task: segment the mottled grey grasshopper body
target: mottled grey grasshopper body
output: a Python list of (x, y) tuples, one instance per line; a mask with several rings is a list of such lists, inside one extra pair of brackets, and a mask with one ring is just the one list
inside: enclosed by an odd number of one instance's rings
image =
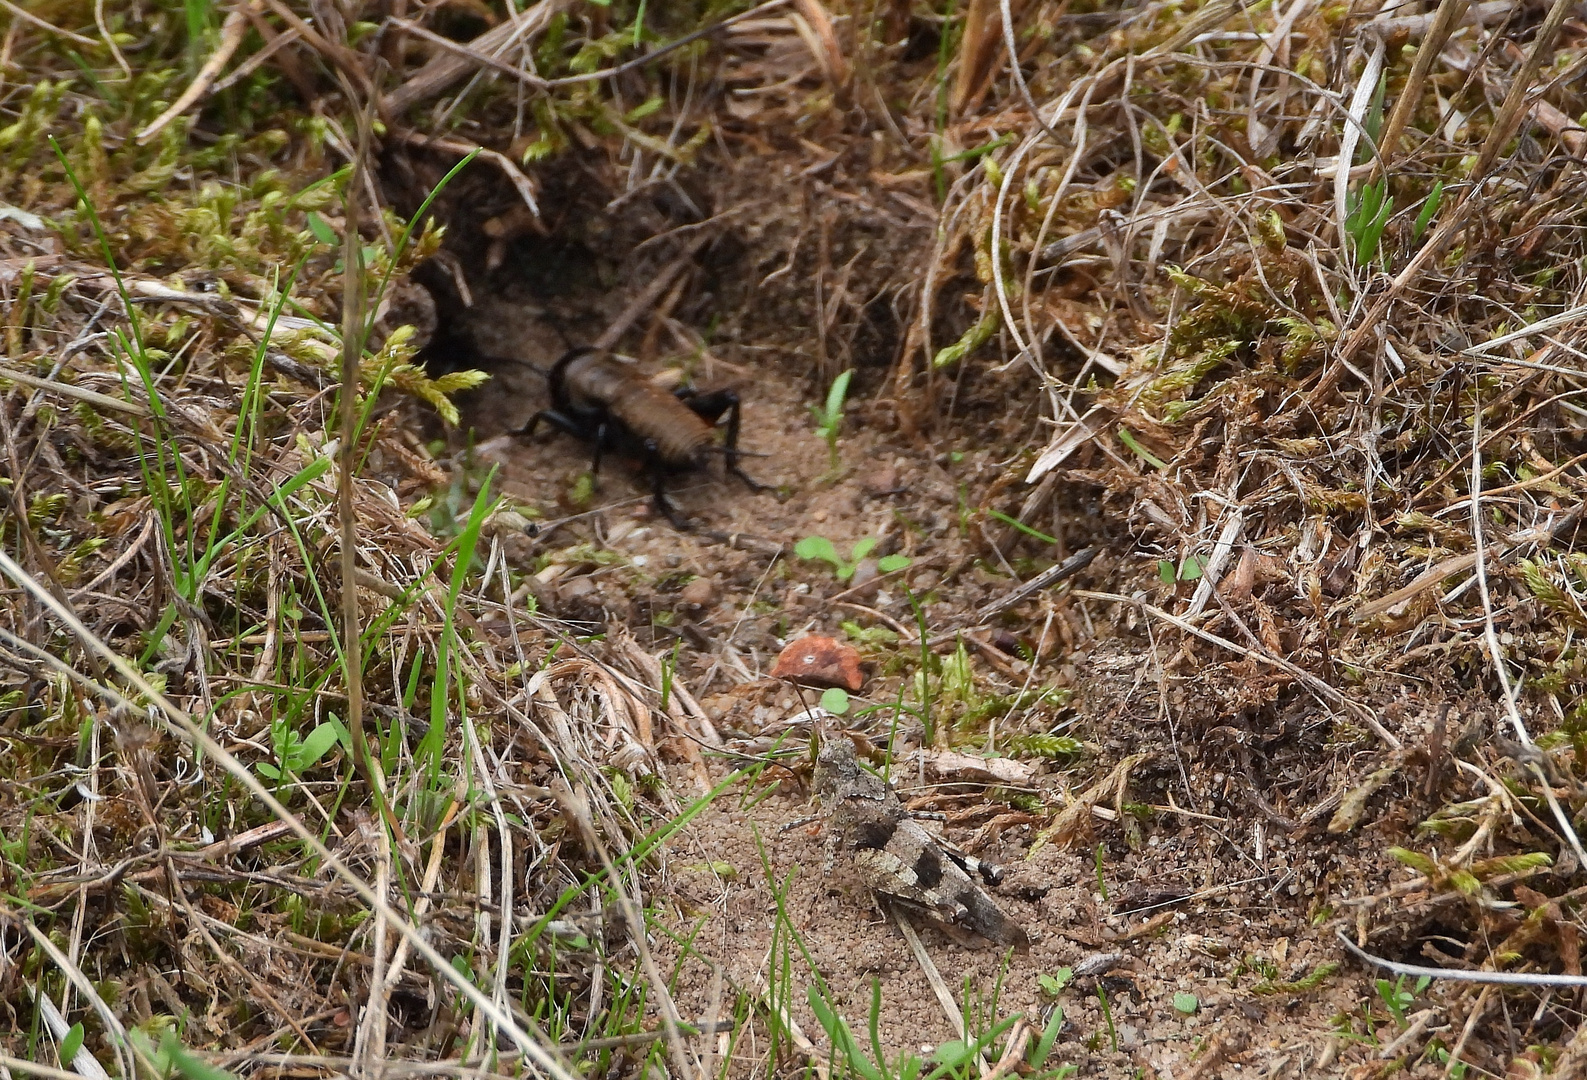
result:
[(839, 851), (850, 857), (868, 886), (878, 893), (923, 912), (936, 919), (1001, 944), (1023, 946), (1029, 943), (1025, 931), (1002, 911), (974, 879), (996, 884), (996, 873), (978, 861), (948, 849), (910, 816), (896, 794), (884, 780), (859, 766), (852, 743), (840, 734), (824, 739), (815, 774), (815, 789), (829, 815), (829, 836)]

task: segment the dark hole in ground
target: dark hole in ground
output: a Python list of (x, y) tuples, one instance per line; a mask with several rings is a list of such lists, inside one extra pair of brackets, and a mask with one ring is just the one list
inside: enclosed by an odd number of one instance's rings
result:
[[(720, 459), (666, 484), (682, 515), (714, 535), (748, 533), (787, 551), (803, 536), (827, 536), (843, 552), (862, 536), (878, 540), (872, 558), (899, 551), (936, 564), (918, 584), (939, 620), (950, 621), (1011, 587), (1007, 572), (1034, 573), (1055, 558), (1052, 545), (986, 518), (983, 507), (1018, 515), (1031, 490), (1018, 481), (1041, 439), (1042, 388), (1028, 364), (993, 367), (981, 356), (927, 377), (918, 355), (902, 356), (935, 237), (929, 226), (853, 201), (823, 199), (798, 170), (767, 159), (749, 171), (703, 164), (685, 183), (654, 183), (625, 194), (626, 174), (597, 152), (568, 154), (535, 167), (540, 217), (526, 214), (518, 191), (493, 166), (477, 160), (437, 198), (432, 212), (447, 226), (442, 252), (413, 275), (436, 298), (437, 332), (424, 357), (432, 374), (480, 366), (493, 376), (481, 389), (457, 396), (464, 430), (447, 433), (432, 417), (427, 437), (446, 436), (468, 480), (498, 463), (497, 490), (541, 513), (542, 535), (518, 541), (520, 558), (544, 563), (581, 544), (634, 560), (607, 565), (579, 558), (534, 588), (542, 607), (585, 633), (615, 621), (629, 626), (647, 649), (680, 647), (709, 658), (725, 637), (753, 658), (813, 619), (831, 631), (855, 613), (785, 599), (790, 584), (810, 578), (810, 599), (848, 587), (795, 558), (778, 563), (777, 582), (767, 583), (767, 558), (680, 533), (648, 512), (649, 488), (642, 470), (608, 455), (591, 490), (589, 443), (557, 431), (510, 436), (548, 403), (545, 372), (568, 347), (595, 342), (639, 296), (645, 303), (615, 349), (636, 356), (646, 377), (675, 367), (702, 389), (733, 388), (743, 400), (745, 469), (779, 491), (755, 495), (723, 475)], [(1084, 484), (1062, 484), (1030, 519), (1034, 530), (1063, 538), (1059, 558), (1120, 527), (1098, 512), (1098, 492)], [(411, 214), (454, 161), (411, 151), (387, 157), (385, 181), (398, 213)], [(940, 274), (931, 347), (949, 344), (981, 317), (979, 283)], [(854, 370), (835, 474), (808, 406), (824, 400), (829, 380), (845, 368)], [(867, 170), (867, 139), (840, 150), (842, 161)], [(683, 264), (677, 278), (647, 295), (646, 289), (675, 262)], [(1054, 631), (1040, 648), (1050, 656), (1061, 633)], [(704, 658), (688, 677), (711, 676)], [(899, 593), (873, 603), (902, 605)], [(918, 422), (900, 425), (906, 407)]]

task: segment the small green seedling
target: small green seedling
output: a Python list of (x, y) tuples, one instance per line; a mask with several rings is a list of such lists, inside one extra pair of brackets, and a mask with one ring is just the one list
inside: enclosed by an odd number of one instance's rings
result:
[(1468, 1064), (1462, 1061), (1455, 1061), (1451, 1064), (1451, 1053), (1446, 1047), (1434, 1040), (1430, 1045), (1430, 1053), (1439, 1065), (1445, 1066), (1446, 1074), (1453, 1080), (1464, 1080), (1468, 1071)]
[(1409, 990), (1405, 985), (1405, 976), (1401, 975), (1392, 983), (1386, 979), (1375, 979), (1375, 987), (1379, 996), (1402, 1031), (1409, 1025), (1405, 1014), (1414, 1002), (1416, 995), (1424, 991), (1431, 980), (1426, 976), (1421, 976)]
[(886, 627), (862, 627), (857, 622), (845, 621), (840, 625), (846, 636), (858, 645), (875, 646), (884, 646), (896, 644), (899, 640), (898, 633)]
[(1188, 582), (1197, 580), (1203, 576), (1208, 557), (1200, 554), (1189, 556), (1176, 568), (1171, 560), (1158, 560), (1159, 579), (1166, 585), (1172, 585), (1178, 582)]
[[(802, 559), (828, 562), (832, 567), (836, 577), (841, 583), (850, 580), (859, 565), (877, 545), (879, 539), (872, 537), (863, 538), (855, 542), (847, 559), (840, 556), (830, 539), (813, 534), (802, 539), (795, 545), (795, 554)], [(884, 574), (908, 567), (912, 561), (906, 556), (896, 554), (882, 557), (878, 562), (878, 569)]]
[(995, 305), (989, 307), (981, 319), (966, 330), (959, 340), (939, 350), (933, 358), (933, 369), (942, 369), (959, 362), (989, 341), (1002, 326), (1001, 314)]
[(257, 762), (254, 770), (267, 779), (277, 781), (294, 777), (312, 767), (339, 742), (350, 742), (350, 738), (340, 721), (333, 719), (321, 723), (305, 737), (292, 730), (283, 719), (272, 724), (272, 744), (278, 764)]
[(333, 248), (340, 244), (340, 239), (327, 222), (316, 212), (310, 211), (306, 215), (306, 223), (311, 233), (320, 243)]
[(840, 461), (837, 447), (846, 405), (846, 396), (854, 372), (850, 369), (843, 372), (834, 379), (829, 389), (824, 405), (820, 407), (812, 406), (811, 410), (816, 424), (816, 434), (827, 442), (829, 453), (830, 471), (835, 474), (840, 470)]
[(1393, 211), (1394, 198), (1387, 194), (1388, 182), (1385, 178), (1378, 183), (1365, 185), (1359, 192), (1349, 197), (1349, 212), (1345, 221), (1345, 230), (1352, 242), (1353, 253), (1359, 265), (1369, 264), (1377, 256), (1381, 237)]
[(1023, 533), (1044, 543), (1055, 545), (1059, 542), (1056, 538), (1047, 535), (1032, 528), (1016, 518), (994, 509), (988, 508), (985, 512), (991, 517)]
[[(152, 1025), (142, 1025), (126, 1033), (139, 1055), (150, 1063), (150, 1071), (162, 1077), (178, 1077), (184, 1080), (236, 1080), (236, 1074), (204, 1061), (187, 1050), (175, 1031), (168, 1026), (147, 1031), (142, 1028)], [(157, 1033), (160, 1041), (157, 1046), (153, 1036)]]
[(1119, 1040), (1117, 1028), (1113, 1018), (1110, 1004), (1104, 987), (1099, 984), (1095, 989), (1109, 1038), (1110, 1045), (1113, 1052), (1117, 1053), (1119, 1049)]
[(1196, 995), (1188, 992), (1176, 992), (1173, 996), (1173, 1007), (1175, 1011), (1185, 1016), (1195, 1015), (1199, 1008), (1199, 1002)]
[(668, 709), (674, 672), (682, 639), (680, 638), (675, 644), (670, 656), (661, 660), (662, 675), (660, 693), (661, 711), (666, 714)]
[(1038, 979), (1038, 984), (1043, 993), (1054, 998), (1058, 997), (1073, 978), (1073, 969), (1069, 967), (1062, 967), (1052, 974), (1039, 974)]

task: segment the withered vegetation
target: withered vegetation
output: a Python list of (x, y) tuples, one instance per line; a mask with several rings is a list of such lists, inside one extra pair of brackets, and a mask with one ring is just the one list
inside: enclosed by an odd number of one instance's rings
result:
[[(1579, 1075), (1587, 1066), (1580, 988), (1372, 981), (1335, 940), (1417, 966), (1579, 977), (1587, 766), (1587, 471), (1586, 24), (1570, 2), (967, 0), (393, 3), (0, 1), (0, 199), (0, 1070), (261, 1075), (860, 1076), (1212, 1075), (1229, 1060), (1270, 1073)], [(702, 864), (714, 884), (765, 877), (772, 945), (753, 980), (711, 953), (667, 856), (726, 797), (751, 806), (806, 777), (809, 709), (787, 730), (765, 672), (782, 638), (823, 619), (860, 646), (877, 679), (847, 724), (953, 786), (933, 802), (980, 847), (1095, 852), (1092, 926), (1036, 928), (1101, 950), (1178, 947), (1234, 1002), (1181, 1031), (1203, 1003), (1182, 991), (1144, 1042), (1121, 1039), (1100, 967), (1080, 1004), (1053, 971), (1014, 967), (1044, 1010), (992, 1006), (925, 1060), (917, 1033), (864, 1043), (865, 1004), (826, 985), (765, 849), (761, 865)], [(797, 562), (793, 534), (689, 538), (699, 577), (626, 559), (585, 478), (506, 499), (484, 447), (542, 369), (568, 344), (599, 344), (687, 373), (725, 371), (828, 402), (809, 486), (892, 500), (877, 536)], [(1183, 921), (1219, 905), (1287, 918), (1285, 937), (1216, 947)], [(677, 615), (718, 605), (710, 560), (748, 552), (725, 624)], [(1148, 888), (1157, 841), (1206, 867)], [(1109, 859), (1136, 867), (1138, 906), (1108, 896)], [(1103, 552), (1057, 588), (1055, 566), (1090, 545)], [(715, 975), (706, 992), (679, 985), (690, 963)], [(1274, 836), (1289, 849), (1283, 876), (1264, 865)], [(1297, 1017), (1269, 1042), (1264, 1008)], [(1120, 1024), (1155, 1014), (1116, 997)]]

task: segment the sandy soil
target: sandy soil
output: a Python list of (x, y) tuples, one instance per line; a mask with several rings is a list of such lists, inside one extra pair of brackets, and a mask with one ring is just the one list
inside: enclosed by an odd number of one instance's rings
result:
[[(1335, 837), (1326, 829), (1335, 808), (1382, 752), (1369, 731), (1335, 721), (1296, 683), (1211, 646), (1172, 645), (1130, 605), (1058, 591), (1012, 606), (967, 654), (981, 696), (1052, 687), (1068, 701), (1013, 710), (999, 720), (1002, 739), (1058, 732), (1083, 741), (1083, 753), (1046, 764), (1030, 792), (901, 790), (969, 821), (948, 834), (1009, 868), (999, 899), (1032, 935), (1032, 949), (1009, 959), (925, 927), (924, 940), (951, 992), (1042, 1022), (1061, 1004), (1067, 1020), (1052, 1061), (1103, 1076), (1309, 1075), (1370, 1064), (1399, 1031), (1365, 970), (1350, 964), (1307, 985), (1291, 985), (1344, 958), (1334, 936), (1364, 903), (1386, 938), (1397, 932), (1387, 888), (1397, 865), (1386, 852), (1435, 807), (1441, 746), (1497, 727), (1490, 701), (1426, 679), (1415, 695), (1367, 670), (1360, 692), (1412, 751), (1396, 756), (1394, 781), (1366, 802), (1361, 827)], [(673, 481), (672, 498), (697, 528), (681, 533), (654, 512), (634, 462), (609, 461), (587, 503), (575, 499), (590, 447), (562, 433), (512, 434), (547, 403), (543, 370), (569, 345), (592, 341), (668, 258), (654, 249), (625, 261), (622, 229), (649, 236), (658, 222), (620, 218), (574, 254), (531, 237), (491, 271), (465, 319), (473, 349), (456, 360), (490, 369), (494, 380), (463, 400), (466, 432), (452, 434), (453, 460), (475, 477), (495, 465), (502, 489), (541, 523), (539, 535), (511, 537), (512, 558), (533, 570), (540, 611), (576, 634), (626, 626), (653, 655), (677, 657), (677, 677), (701, 702), (732, 750), (762, 756), (800, 707), (791, 691), (761, 681), (782, 645), (801, 634), (892, 629), (908, 641), (916, 620), (903, 585), (923, 600), (930, 632), (958, 626), (1038, 570), (1089, 544), (1101, 550), (1072, 588), (1169, 602), (1153, 553), (1133, 541), (1130, 521), (1085, 478), (1093, 462), (1083, 450), (1031, 526), (1059, 540), (1053, 545), (997, 527), (982, 511), (1020, 512), (1019, 457), (1044, 440), (1034, 384), (1022, 370), (961, 365), (959, 382), (939, 384), (933, 430), (910, 430), (889, 366), (901, 327), (851, 356), (857, 373), (835, 473), (809, 414), (825, 390), (811, 324), (812, 275), (799, 273), (800, 213), (763, 213), (701, 255), (668, 323), (641, 320), (623, 340), (643, 375), (739, 390), (748, 471), (776, 490), (754, 494), (716, 468)], [(730, 992), (764, 994), (776, 909), (771, 881), (788, 879), (788, 916), (849, 1022), (863, 1027), (873, 977), (882, 984), (881, 1032), (888, 1046), (918, 1050), (956, 1034), (897, 928), (883, 920), (850, 866), (825, 869), (819, 810), (796, 784), (770, 792), (735, 791), (710, 807), (676, 840), (651, 896), (674, 934), (696, 934), (689, 956), (658, 934), (655, 947), (676, 969), (684, 1014), (709, 1012), (712, 963), (722, 967)], [(853, 282), (855, 296), (873, 296), (929, 253), (930, 230), (898, 226), (884, 245), (873, 232), (874, 207), (837, 203), (848, 215), (829, 230), (829, 263), (871, 252), (871, 280)], [(862, 536), (914, 559), (908, 573), (855, 591), (822, 564), (795, 559), (793, 544), (817, 534), (845, 550)], [(1128, 761), (1129, 780), (1071, 835), (1031, 850), (1051, 815)], [(890, 706), (910, 675), (909, 647), (865, 646), (870, 677), (854, 706)], [(1037, 980), (1113, 953), (1104, 975), (1078, 978), (1053, 999)], [(990, 838), (977, 830), (1015, 798), (1042, 811)], [(817, 1033), (803, 994), (814, 975), (794, 966), (793, 1019)], [(719, 201), (750, 200), (755, 178), (724, 172)], [(736, 1051), (749, 1074), (764, 1055), (759, 1028)], [(686, 349), (676, 327), (714, 327), (708, 345)], [(946, 736), (974, 751), (984, 744), (984, 723)], [(1563, 1017), (1545, 1007), (1525, 1030), (1556, 1031)], [(1427, 902), (1403, 926), (1436, 924), (1436, 900)], [(754, 194), (763, 205), (799, 202), (774, 186)], [(919, 745), (919, 724), (903, 724), (900, 746)], [(677, 774), (677, 792), (697, 791), (698, 775)], [(718, 778), (744, 759), (712, 757)], [(1467, 1048), (1474, 1065), (1490, 1060), (1478, 1039)], [(1193, 1012), (1176, 1009), (1175, 994), (1195, 995)]]
[[(1012, 731), (1061, 728), (1088, 746), (1080, 759), (1049, 766), (1035, 785), (1043, 805), (1056, 808), (1138, 753), (1125, 801), (1154, 807), (1128, 832), (1105, 805), (1068, 846), (1049, 842), (1031, 854), (1036, 827), (1012, 825), (977, 853), (1009, 868), (998, 899), (1032, 934), (1032, 949), (1012, 956), (923, 927), (925, 942), (954, 997), (985, 1001), (1000, 985), (999, 1018), (1022, 1012), (1042, 1022), (1061, 1004), (1067, 1019), (1052, 1064), (1078, 1064), (1089, 1076), (1186, 1075), (1209, 1051), (1228, 1056), (1228, 1074), (1303, 1075), (1321, 1066), (1369, 1061), (1376, 1050), (1337, 1035), (1336, 1018), (1377, 1000), (1369, 975), (1351, 965), (1313, 989), (1283, 988), (1342, 956), (1334, 938), (1341, 902), (1387, 886), (1393, 865), (1382, 851), (1400, 835), (1412, 808), (1403, 805), (1378, 827), (1340, 840), (1326, 835), (1327, 816), (1304, 818), (1352, 777), (1333, 751), (1337, 733), (1304, 696), (1260, 689), (1264, 679), (1218, 656), (1161, 655), (1147, 626), (1113, 603), (1046, 598), (1015, 608), (1005, 625), (1030, 640), (1053, 614), (1051, 639), (1033, 675), (1017, 656), (974, 652), (977, 675), (989, 689), (1052, 685), (1074, 694), (1061, 712), (1017, 716)], [(855, 423), (843, 440), (844, 476), (828, 480), (825, 446), (811, 433), (802, 389), (771, 367), (742, 380), (754, 473), (782, 491), (755, 495), (719, 475), (685, 479), (676, 501), (702, 529), (682, 534), (651, 512), (642, 481), (620, 463), (604, 474), (589, 511), (528, 542), (519, 557), (570, 565), (540, 593), (547, 612), (593, 630), (623, 622), (658, 653), (678, 645), (679, 673), (728, 739), (728, 748), (758, 755), (803, 707), (790, 689), (757, 682), (783, 643), (806, 631), (842, 634), (841, 624), (913, 626), (912, 611), (898, 586), (852, 601), (829, 602), (847, 588), (820, 565), (731, 546), (705, 534), (743, 532), (783, 546), (816, 532), (840, 544), (871, 535), (917, 559), (911, 586), (934, 595), (928, 624), (947, 627), (1017, 583), (972, 560), (978, 536), (956, 529), (959, 492), (976, 501), (998, 469), (985, 450), (940, 464), (899, 436)], [(659, 935), (657, 951), (677, 969), (681, 1010), (696, 1018), (710, 1011), (711, 960), (739, 992), (763, 994), (777, 909), (771, 881), (787, 882), (788, 916), (850, 1023), (864, 1025), (873, 977), (882, 985), (881, 1035), (892, 1050), (933, 1046), (956, 1035), (898, 929), (884, 920), (851, 866), (826, 867), (819, 808), (802, 788), (787, 781), (773, 790), (731, 792), (705, 811), (674, 844), (652, 895), (674, 933), (694, 938), (688, 957)], [(587, 448), (564, 435), (496, 435), (477, 444), (480, 459), (500, 465), (503, 488), (555, 520), (575, 512), (564, 496), (587, 465)], [(1078, 584), (1111, 591), (1147, 577), (1104, 521), (1088, 513), (1082, 489), (1060, 500), (1056, 521), (1067, 537), (1101, 540), (1105, 549)], [(950, 810), (984, 805), (986, 791), (960, 788), (946, 796), (901, 778), (901, 792)], [(1104, 976), (1078, 979), (1053, 999), (1037, 979), (1116, 953)], [(870, 653), (872, 677), (855, 705), (889, 705), (902, 682)], [(1426, 735), (1433, 713), (1423, 702), (1399, 703), (1395, 730)], [(818, 1031), (803, 996), (814, 976), (795, 966), (792, 1015), (806, 1032)], [(534, 379), (510, 400), (513, 424), (540, 407)], [(618, 557), (611, 565), (581, 564), (577, 547), (591, 544)], [(986, 814), (947, 835), (973, 848)], [(1494, 722), (1482, 700), (1467, 706), (1467, 727)], [(764, 1048), (749, 1041), (739, 1051), (748, 1070)], [(1174, 994), (1195, 995), (1194, 1013), (1176, 1011)], [(1099, 986), (1110, 1010), (1118, 1048), (1102, 1011)], [(690, 793), (692, 781), (680, 770), (673, 787)], [(718, 779), (743, 758), (715, 763)], [(1368, 819), (1394, 801), (1378, 798)]]

